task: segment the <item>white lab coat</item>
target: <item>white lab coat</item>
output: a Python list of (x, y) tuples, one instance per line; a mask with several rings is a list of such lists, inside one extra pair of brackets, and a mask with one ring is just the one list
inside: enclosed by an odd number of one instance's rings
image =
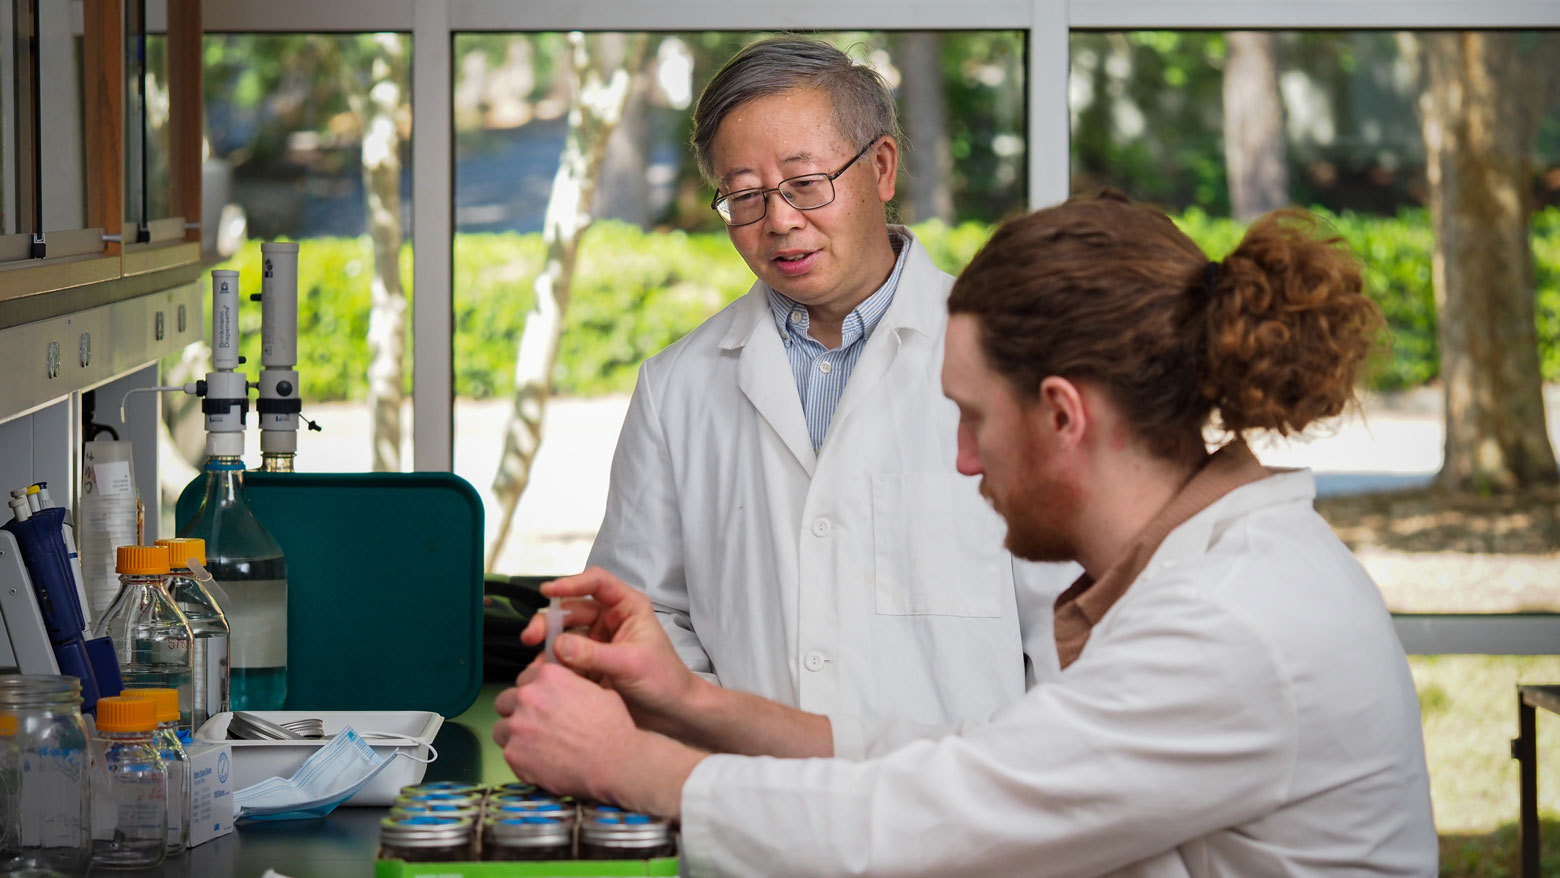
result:
[(940, 378), (949, 276), (939, 271), (907, 230), (910, 250), (892, 304), (869, 339), (844, 392), (821, 450), (815, 455), (780, 335), (761, 284), (642, 366), (615, 455), (606, 514), (589, 560), (648, 592), (681, 657), (696, 671), (714, 674), (720, 683), (818, 713), (901, 718), (941, 729), (963, 718), (985, 717), (1024, 693), (1026, 648), (1037, 678), (1053, 677), (1058, 669), (1049, 608), (1079, 568), (1016, 562), (1001, 548), (1006, 526), (978, 494), (977, 481), (955, 473), (957, 408), (941, 394)]
[(875, 735), (879, 759), (789, 760), (712, 756), (695, 768), (681, 798), (684, 875), (1085, 876), (1434, 876), (1437, 852), (1415, 689), (1389, 616), (1373, 582), (1312, 508), (1314, 481), (1301, 471), (1278, 474), (1235, 490), (1170, 533), (1137, 581), (1096, 626), (1076, 663), (984, 724), (968, 724), (953, 736), (909, 741), (885, 722)]

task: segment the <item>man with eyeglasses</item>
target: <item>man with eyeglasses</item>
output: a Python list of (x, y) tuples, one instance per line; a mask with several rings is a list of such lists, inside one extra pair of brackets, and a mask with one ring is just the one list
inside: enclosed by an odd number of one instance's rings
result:
[(936, 726), (987, 715), (1022, 695), (1028, 682), (1058, 673), (1049, 605), (1076, 574), (1076, 567), (1018, 562), (1002, 549), (1003, 522), (980, 496), (976, 481), (955, 472), (957, 412), (938, 386), (950, 276), (938, 270), (907, 228), (887, 223), (884, 205), (895, 196), (900, 143), (893, 99), (881, 76), (824, 42), (788, 36), (759, 41), (742, 49), (710, 80), (695, 109), (693, 144), (701, 172), (716, 188), (711, 204), (758, 280), (744, 296), (642, 366), (614, 460), (606, 515), (589, 560), (647, 593), (682, 660), (718, 683), (832, 717), (838, 753), (861, 751), (866, 728), (849, 717)]

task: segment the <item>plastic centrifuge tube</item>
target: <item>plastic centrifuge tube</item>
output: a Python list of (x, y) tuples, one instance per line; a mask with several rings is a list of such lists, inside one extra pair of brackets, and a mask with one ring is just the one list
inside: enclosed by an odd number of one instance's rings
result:
[(557, 636), (563, 630), (564, 624), (565, 611), (562, 606), (561, 597), (551, 597), (546, 612), (547, 628), (545, 642), (545, 653), (547, 660), (556, 663), (557, 661), (554, 650), (554, 646)]

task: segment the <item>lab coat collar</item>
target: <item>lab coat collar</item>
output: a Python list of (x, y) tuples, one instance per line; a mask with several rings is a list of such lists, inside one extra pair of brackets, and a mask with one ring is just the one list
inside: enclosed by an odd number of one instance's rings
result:
[[(773, 317), (764, 283), (757, 281), (735, 308), (731, 325), (719, 343), (720, 350), (738, 353), (738, 386), (811, 478), (818, 462), (791, 372), (787, 367), (783, 343)], [(918, 332), (934, 340), (941, 331), (946, 296), (917, 294), (920, 285), (942, 277), (914, 236), (902, 226), (892, 226), (890, 230), (904, 236), (909, 253), (892, 303), (870, 338), (837, 407), (830, 432), (839, 426), (888, 369), (906, 332)]]
[[(779, 330), (775, 326), (766, 288), (762, 281), (756, 281), (747, 294), (738, 302), (730, 326), (719, 342), (719, 349), (727, 351), (744, 349), (753, 342), (755, 335), (766, 327), (778, 337)], [(946, 314), (946, 301), (944, 297), (916, 296), (901, 296), (896, 289), (894, 300), (876, 329), (910, 330), (934, 338), (942, 331)], [(903, 289), (910, 279), (934, 275), (939, 272), (924, 248), (909, 229), (901, 225), (888, 225), (888, 233), (903, 236), (908, 250), (899, 288)]]
[(1267, 467), (1270, 477), (1237, 488), (1194, 516), (1168, 535), (1145, 567), (1139, 579), (1150, 577), (1182, 561), (1205, 555), (1230, 523), (1258, 510), (1297, 502), (1314, 503), (1316, 493), (1314, 477), (1310, 470)]
[(1054, 610), (1054, 629), (1060, 666), (1065, 670), (1083, 651), (1094, 628), (1134, 585), (1170, 534), (1239, 488), (1269, 477), (1269, 472), (1261, 466), (1244, 442), (1238, 440), (1214, 453), (1150, 518), (1097, 581), (1085, 573), (1056, 600)]

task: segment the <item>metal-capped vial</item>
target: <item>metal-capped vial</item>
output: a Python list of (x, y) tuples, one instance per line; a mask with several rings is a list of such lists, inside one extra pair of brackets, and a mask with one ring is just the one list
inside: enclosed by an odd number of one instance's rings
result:
[(579, 838), (579, 855), (581, 859), (615, 860), (620, 859), (643, 859), (674, 856), (677, 851), (670, 822), (635, 812), (612, 813), (607, 812), (581, 822)]
[(564, 860), (572, 858), (573, 822), (542, 816), (525, 816), (520, 817), (505, 817), (487, 822), (484, 830), (483, 859), (491, 861), (524, 861)]
[(530, 816), (547, 817), (572, 823), (575, 817), (575, 810), (572, 804), (545, 800), (503, 800), (501, 801), (489, 801), (486, 813), (489, 820), (507, 817), (525, 817)]
[(421, 803), (414, 802), (393, 805), (388, 813), (390, 817), (429, 816), (466, 817), (475, 820), (480, 816), (481, 810), (476, 806), (435, 803)]
[(400, 791), (400, 795), (408, 795), (422, 793), (447, 793), (460, 795), (482, 797), (486, 792), (484, 785), (463, 782), (446, 780), (425, 782), (404, 787)]
[(398, 859), (410, 862), (445, 862), (469, 859), (474, 835), (475, 821), (468, 817), (454, 817), (422, 814), (410, 816), (388, 816), (381, 821), (380, 859)]
[(482, 796), (465, 793), (433, 791), (427, 792), (403, 793), (394, 800), (394, 804), (400, 805), (407, 804), (425, 804), (432, 805), (437, 804), (467, 807), (479, 807), (482, 802)]

